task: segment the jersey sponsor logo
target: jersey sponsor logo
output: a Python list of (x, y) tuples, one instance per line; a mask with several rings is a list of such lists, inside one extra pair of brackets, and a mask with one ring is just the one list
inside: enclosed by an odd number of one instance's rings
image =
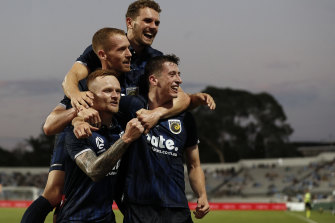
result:
[(165, 139), (164, 136), (160, 135), (159, 136), (155, 136), (148, 134), (147, 135), (147, 140), (153, 147), (162, 149), (166, 148), (168, 150), (173, 151), (171, 150), (178, 151), (178, 147), (175, 147), (175, 142), (171, 139)]
[(169, 127), (170, 131), (175, 134), (179, 134), (180, 133), (182, 129), (181, 128), (181, 124), (180, 120), (174, 119), (170, 119), (169, 121), (168, 119)]
[(99, 150), (100, 148), (100, 150), (103, 149), (104, 149), (104, 140), (100, 137), (96, 137), (96, 144)]

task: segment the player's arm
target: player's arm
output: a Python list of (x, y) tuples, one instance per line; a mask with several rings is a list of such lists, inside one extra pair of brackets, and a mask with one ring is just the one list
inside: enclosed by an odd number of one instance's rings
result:
[(79, 81), (87, 77), (89, 73), (89, 69), (83, 64), (79, 62), (75, 62), (65, 77), (62, 84), (63, 89), (66, 96), (70, 98), (72, 106), (78, 110), (82, 110), (82, 107), (88, 108), (93, 105), (93, 95), (92, 93), (88, 91), (82, 92), (79, 90), (78, 85)]
[[(77, 117), (84, 121), (85, 121), (96, 127), (100, 127), (101, 121), (100, 117), (97, 111), (93, 108), (83, 109), (79, 112), (77, 114), (77, 111), (73, 108), (67, 109), (66, 110), (65, 105), (59, 105), (54, 108), (54, 109), (48, 116), (43, 127), (44, 133), (47, 135), (54, 135), (59, 133), (64, 130), (65, 127), (70, 124), (73, 119)], [(93, 129), (96, 130), (98, 129)]]
[(144, 129), (140, 122), (135, 118), (128, 122), (125, 132), (120, 139), (115, 142), (107, 151), (98, 156), (91, 150), (88, 150), (76, 157), (75, 160), (76, 163), (80, 168), (83, 171), (94, 181), (97, 181), (104, 177), (107, 173), (111, 171), (117, 162), (122, 156), (130, 144), (135, 140), (140, 137), (144, 130)]
[(47, 117), (43, 127), (43, 130), (46, 135), (54, 135), (61, 132), (66, 127), (77, 114), (76, 110), (74, 108), (68, 109), (65, 108), (65, 105), (59, 104), (61, 105), (56, 106), (51, 113)]
[(199, 92), (199, 93), (192, 94), (188, 95), (190, 96), (190, 104), (189, 109), (192, 109), (199, 106), (203, 105), (207, 106), (210, 110), (214, 110), (216, 108), (216, 104), (212, 96), (206, 93)]
[(187, 109), (190, 103), (190, 99), (189, 95), (184, 92), (181, 88), (179, 88), (178, 97), (174, 99), (173, 98), (173, 103), (164, 104), (163, 106), (150, 110), (145, 109), (141, 109), (136, 112), (137, 117), (140, 121), (146, 130), (145, 134), (146, 133), (154, 126), (156, 125), (160, 118), (161, 119), (168, 118), (176, 115)]
[(189, 95), (179, 88), (178, 97), (173, 100), (173, 104), (167, 104), (152, 110), (141, 109), (136, 113), (137, 117), (145, 128), (147, 133), (152, 127), (156, 125), (159, 119), (162, 119), (172, 117), (184, 111), (189, 108), (193, 108), (202, 105), (207, 105), (212, 111), (216, 107), (214, 99), (208, 94), (204, 93), (198, 93)]
[(205, 187), (205, 178), (204, 173), (200, 165), (200, 161), (199, 154), (198, 145), (187, 147), (185, 153), (186, 159), (186, 163), (188, 171), (189, 181), (192, 189), (195, 194), (196, 194), (197, 198), (197, 206), (194, 212), (195, 217), (199, 219), (204, 217), (209, 211), (210, 209), (209, 204), (207, 199), (207, 195)]

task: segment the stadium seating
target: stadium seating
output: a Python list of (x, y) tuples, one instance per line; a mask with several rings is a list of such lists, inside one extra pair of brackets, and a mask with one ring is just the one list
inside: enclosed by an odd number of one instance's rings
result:
[[(232, 164), (202, 164), (206, 180), (206, 187), (209, 199), (211, 201), (223, 202), (232, 201), (270, 202), (275, 201), (281, 202), (286, 201), (302, 201), (302, 195), (307, 187), (316, 199), (324, 199), (332, 195), (335, 187), (335, 153), (323, 153), (316, 157), (306, 158), (273, 159), (251, 160), (241, 160), (240, 162)], [(0, 178), (4, 192), (7, 189), (13, 192), (15, 187), (22, 191), (32, 188), (35, 195), (37, 190), (40, 194), (45, 185), (49, 168), (0, 168)], [(195, 197), (189, 184), (186, 167), (185, 168), (186, 195), (189, 201), (195, 201)], [(12, 196), (20, 196), (23, 192), (8, 193)], [(4, 198), (4, 193), (0, 193), (0, 200)]]

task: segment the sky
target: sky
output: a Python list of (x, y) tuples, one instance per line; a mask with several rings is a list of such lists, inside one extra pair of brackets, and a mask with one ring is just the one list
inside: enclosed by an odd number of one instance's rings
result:
[[(274, 96), (283, 107), (287, 117), (287, 122), (295, 129), (290, 141), (335, 141), (335, 43), (335, 1), (331, 0), (196, 0), (189, 1), (180, 0), (158, 1), (163, 11), (160, 16), (161, 24), (153, 46), (165, 53), (173, 53), (181, 58), (180, 69), (182, 73), (184, 91), (192, 93), (200, 91), (210, 85), (221, 88), (243, 89), (255, 93), (267, 92)], [(0, 2), (0, 105), (0, 146), (9, 149), (31, 136), (39, 136), (44, 121), (48, 114), (59, 102), (63, 96), (61, 82), (75, 60), (91, 42), (92, 35), (99, 29), (105, 27), (113, 27), (125, 29), (125, 13), (131, 0), (5, 0)]]

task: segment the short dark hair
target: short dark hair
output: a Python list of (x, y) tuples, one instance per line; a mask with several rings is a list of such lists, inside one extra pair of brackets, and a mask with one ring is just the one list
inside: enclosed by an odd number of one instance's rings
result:
[(173, 54), (169, 54), (167, 55), (157, 56), (150, 59), (147, 63), (145, 67), (145, 75), (147, 82), (148, 86), (145, 87), (149, 87), (149, 83), (148, 80), (150, 75), (155, 74), (155, 76), (159, 76), (163, 68), (163, 64), (166, 62), (171, 62), (177, 65), (179, 65), (180, 58)]
[(88, 88), (89, 86), (93, 81), (94, 80), (98, 77), (111, 76), (115, 76), (118, 80), (119, 74), (111, 70), (102, 69), (98, 69), (88, 75), (87, 80), (87, 84)]
[(98, 52), (101, 48), (104, 50), (108, 50), (104, 48), (106, 47), (105, 46), (110, 37), (110, 36), (117, 35), (126, 35), (124, 31), (120, 29), (114, 28), (106, 27), (101, 29), (100, 29), (93, 35), (92, 42), (92, 47), (95, 53), (98, 54)]
[(130, 4), (126, 13), (126, 18), (129, 17), (133, 19), (135, 19), (139, 14), (139, 10), (143, 8), (147, 8), (147, 7), (152, 9), (158, 12), (159, 14), (161, 11), (161, 9), (158, 3), (152, 0), (138, 0)]

